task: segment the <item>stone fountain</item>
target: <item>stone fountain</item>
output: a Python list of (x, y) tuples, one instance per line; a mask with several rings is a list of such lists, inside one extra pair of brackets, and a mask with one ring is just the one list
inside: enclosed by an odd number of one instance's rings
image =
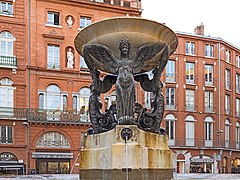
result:
[[(92, 127), (85, 138), (84, 147), (80, 152), (80, 180), (90, 180), (99, 179), (110, 180), (114, 179), (118, 180), (125, 179), (133, 180), (140, 179), (146, 180), (165, 179), (171, 179), (173, 175), (172, 153), (168, 146), (168, 139), (164, 129), (159, 127), (163, 118), (164, 106), (164, 99), (162, 91), (162, 84), (160, 77), (167, 63), (169, 57), (177, 47), (178, 41), (174, 32), (164, 25), (156, 22), (140, 18), (135, 18), (126, 17), (107, 19), (93, 24), (80, 31), (75, 40), (75, 47), (79, 54), (83, 56), (92, 77), (93, 81), (90, 87), (91, 93), (89, 104), (89, 111)], [(136, 102), (136, 91), (135, 89), (138, 82), (144, 91), (151, 92), (152, 96), (151, 103), (151, 109), (144, 108), (141, 104)], [(109, 91), (113, 85), (116, 89), (116, 104), (112, 104), (104, 113), (101, 111), (102, 107), (100, 100), (100, 95)], [(147, 72), (152, 71), (153, 78), (149, 77)], [(99, 78), (101, 73), (105, 75), (103, 79)]]

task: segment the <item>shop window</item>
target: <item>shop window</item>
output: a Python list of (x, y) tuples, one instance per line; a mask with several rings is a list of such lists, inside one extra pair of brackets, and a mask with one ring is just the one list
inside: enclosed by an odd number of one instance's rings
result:
[(37, 140), (37, 145), (36, 145), (37, 147), (52, 148), (70, 148), (70, 144), (68, 139), (62, 134), (57, 132), (48, 132), (39, 137), (38, 142)]

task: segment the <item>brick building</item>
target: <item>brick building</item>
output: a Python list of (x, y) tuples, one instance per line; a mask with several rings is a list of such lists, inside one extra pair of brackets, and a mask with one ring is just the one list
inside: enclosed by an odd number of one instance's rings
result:
[[(0, 174), (46, 173), (78, 173), (78, 156), (81, 146), (83, 135), (91, 125), (87, 117), (88, 113), (88, 108), (89, 88), (91, 81), (90, 77), (83, 59), (76, 52), (74, 48), (74, 40), (77, 34), (81, 29), (92, 23), (106, 18), (122, 16), (141, 16), (141, 2), (138, 0), (81, 0), (73, 0), (65, 1), (61, 0), (33, 1), (21, 1), (2, 0), (0, 8), (0, 111), (0, 130), (1, 134), (0, 153)], [(111, 98), (111, 94), (105, 99)]]
[[(22, 174), (26, 172), (37, 173), (78, 173), (78, 153), (81, 148), (83, 136), (90, 126), (88, 118), (88, 109), (89, 87), (91, 79), (83, 59), (74, 49), (74, 38), (80, 30), (91, 23), (110, 17), (123, 16), (141, 16), (141, 0), (115, 0), (74, 0), (64, 1), (60, 0), (34, 1), (20, 1), (2, 0), (0, 12), (0, 124), (1, 137), (0, 150), (0, 174)], [(166, 128), (169, 138), (169, 144), (174, 153), (174, 165), (180, 173), (205, 171), (215, 173), (219, 172), (228, 173), (238, 168), (239, 158), (240, 125), (238, 121), (240, 113), (240, 88), (239, 84), (240, 72), (240, 49), (222, 39), (204, 36), (204, 28), (202, 24), (195, 29), (195, 34), (190, 34), (178, 32), (179, 46), (170, 59), (162, 77), (164, 84), (163, 91), (165, 95), (165, 115), (162, 126)], [(104, 109), (110, 106), (115, 100), (115, 92), (113, 88), (110, 92), (101, 97)], [(143, 92), (138, 85), (137, 90), (137, 99), (148, 107), (151, 94)]]

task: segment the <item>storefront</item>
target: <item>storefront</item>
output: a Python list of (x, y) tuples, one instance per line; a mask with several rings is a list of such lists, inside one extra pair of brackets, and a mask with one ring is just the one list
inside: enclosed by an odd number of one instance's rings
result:
[(2, 152), (4, 153), (0, 153), (0, 175), (22, 175), (26, 174), (26, 167), (22, 160), (18, 160), (16, 156), (13, 154), (9, 152)]
[(198, 156), (194, 156), (190, 158), (190, 173), (213, 173), (214, 163), (214, 158), (213, 158), (209, 156), (204, 155), (200, 155)]
[(44, 152), (33, 152), (31, 157), (36, 159), (36, 173), (39, 174), (69, 174), (70, 172), (70, 159), (74, 158), (73, 157), (73, 153), (62, 153)]

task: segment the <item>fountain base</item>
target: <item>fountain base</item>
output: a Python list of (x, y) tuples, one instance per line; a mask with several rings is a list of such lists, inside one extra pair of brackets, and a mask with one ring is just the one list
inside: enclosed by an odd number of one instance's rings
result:
[(80, 152), (80, 180), (87, 180), (101, 179), (108, 180), (124, 180), (122, 179), (135, 180), (139, 179), (146, 180), (171, 179), (173, 176), (172, 151), (168, 147), (168, 139), (166, 135), (161, 135), (140, 130), (136, 125), (117, 125), (115, 129), (104, 133), (89, 135), (86, 136), (84, 144), (84, 148)]

